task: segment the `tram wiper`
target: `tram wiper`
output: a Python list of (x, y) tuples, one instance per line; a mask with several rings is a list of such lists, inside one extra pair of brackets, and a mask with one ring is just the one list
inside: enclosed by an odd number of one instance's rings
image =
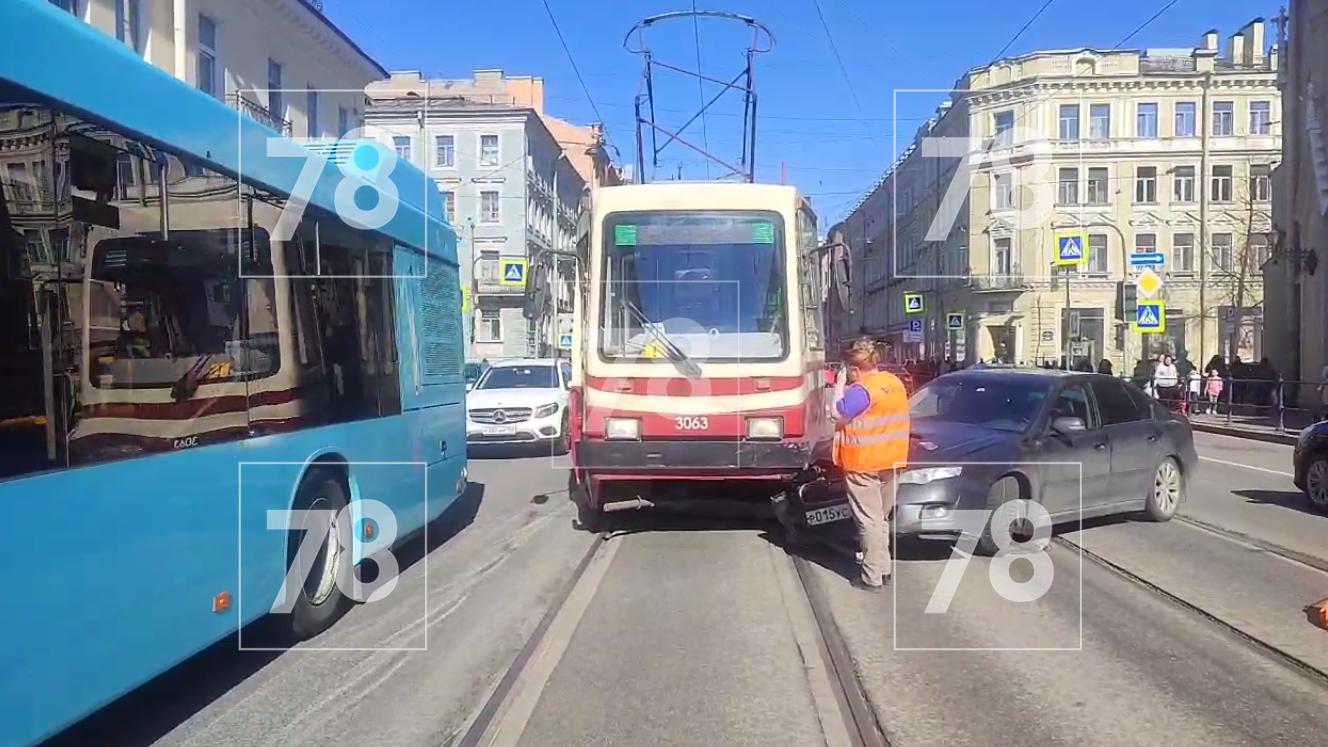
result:
[(662, 326), (655, 323), (638, 307), (630, 300), (620, 297), (620, 301), (642, 327), (650, 333), (663, 348), (667, 356), (687, 378), (693, 379), (700, 378), (702, 372), (700, 368), (663, 330)]

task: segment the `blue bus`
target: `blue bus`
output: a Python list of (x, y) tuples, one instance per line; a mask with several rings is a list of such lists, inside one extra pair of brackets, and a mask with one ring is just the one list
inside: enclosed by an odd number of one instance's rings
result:
[[(27, 744), (52, 735), (261, 617), (286, 623), (296, 638), (312, 637), (331, 625), (352, 600), (372, 602), (395, 582), (389, 548), (442, 513), (466, 488), (463, 343), (455, 232), (442, 220), (442, 196), (422, 172), (392, 161), (390, 149), (351, 139), (316, 154), (140, 60), (128, 48), (42, 0), (0, 2), (0, 502), (9, 518), (10, 583), (0, 598), (0, 744)], [(366, 558), (378, 567), (377, 579), (356, 575)]]

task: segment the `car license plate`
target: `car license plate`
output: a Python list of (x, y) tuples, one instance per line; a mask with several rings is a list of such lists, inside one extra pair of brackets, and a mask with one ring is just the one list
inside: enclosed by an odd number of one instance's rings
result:
[(516, 427), (512, 425), (487, 425), (482, 428), (483, 435), (514, 435), (516, 432)]
[(805, 518), (807, 526), (814, 526), (850, 518), (851, 514), (850, 507), (846, 504), (841, 504), (819, 508), (805, 512)]

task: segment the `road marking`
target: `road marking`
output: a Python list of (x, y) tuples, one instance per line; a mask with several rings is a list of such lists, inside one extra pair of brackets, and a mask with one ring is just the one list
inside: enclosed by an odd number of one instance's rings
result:
[(1234, 467), (1238, 467), (1247, 469), (1290, 478), (1295, 478), (1293, 473), (1261, 467), (1200, 455), (1199, 459), (1206, 461)]

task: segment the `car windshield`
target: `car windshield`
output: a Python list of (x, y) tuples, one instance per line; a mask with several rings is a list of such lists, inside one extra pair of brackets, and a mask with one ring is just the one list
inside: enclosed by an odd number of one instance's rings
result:
[(986, 376), (948, 376), (930, 382), (910, 398), (910, 416), (912, 420), (957, 423), (1019, 433), (1028, 430), (1036, 419), (1051, 389), (1049, 382), (1033, 378), (1001, 378)]
[(508, 389), (554, 388), (558, 386), (555, 370), (551, 365), (533, 365), (531, 366), (502, 366), (489, 369), (480, 381), (477, 388), (483, 390)]
[(770, 360), (783, 358), (788, 350), (788, 318), (784, 269), (784, 224), (778, 214), (759, 212), (681, 212), (619, 213), (606, 220), (604, 280), (600, 351), (607, 358), (662, 358), (654, 332), (662, 332), (690, 358), (698, 360)]

